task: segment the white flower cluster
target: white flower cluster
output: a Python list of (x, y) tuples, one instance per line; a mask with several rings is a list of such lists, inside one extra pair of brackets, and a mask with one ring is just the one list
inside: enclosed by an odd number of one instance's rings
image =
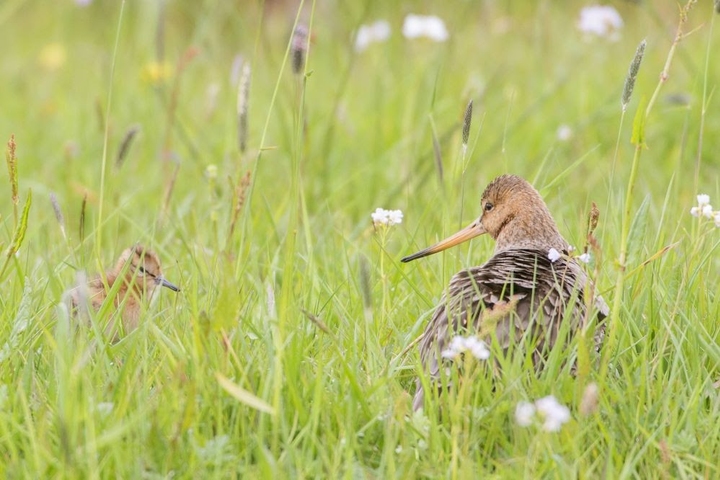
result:
[[(562, 258), (562, 254), (558, 250), (554, 248), (550, 248), (548, 252), (548, 259), (553, 263)], [(586, 264), (590, 262), (591, 258), (590, 253), (586, 252), (576, 257), (578, 260)], [(568, 250), (572, 251), (575, 249), (571, 246)]]
[(381, 43), (389, 39), (391, 32), (390, 24), (385, 20), (378, 20), (371, 24), (367, 25), (361, 25), (358, 30), (355, 41), (355, 49), (357, 52), (361, 52), (368, 48), (372, 43)]
[(598, 36), (607, 38), (614, 41), (619, 39), (619, 31), (623, 26), (623, 21), (617, 10), (611, 6), (594, 5), (585, 7), (580, 11), (580, 18), (577, 25), (578, 29), (585, 34)]
[(690, 213), (695, 217), (700, 217), (702, 216), (714, 220), (715, 226), (720, 228), (720, 210), (714, 211), (712, 206), (710, 203), (710, 199), (709, 195), (705, 194), (698, 194), (697, 197), (698, 205), (691, 208)]
[(565, 124), (563, 124), (558, 127), (556, 134), (559, 141), (566, 142), (572, 138), (573, 132), (572, 128)]
[(559, 403), (555, 397), (551, 395), (537, 400), (533, 403), (527, 402), (519, 402), (515, 411), (515, 417), (517, 424), (523, 427), (527, 427), (533, 424), (537, 414), (543, 420), (542, 429), (549, 432), (556, 432), (560, 430), (563, 424), (567, 423), (571, 418), (569, 408)]
[(381, 208), (377, 208), (371, 215), (374, 225), (391, 226), (396, 225), (402, 223), (403, 218), (403, 214), (401, 210), (386, 210)]
[[(408, 39), (414, 39), (424, 37), (437, 42), (445, 42), (449, 37), (449, 33), (443, 20), (436, 16), (426, 16), (410, 14), (405, 17), (402, 29), (403, 35)], [(355, 39), (355, 51), (360, 52), (366, 50), (372, 43), (381, 43), (386, 41), (390, 38), (392, 29), (390, 23), (385, 20), (378, 20), (370, 24), (361, 25), (358, 29)]]
[(449, 34), (443, 20), (436, 16), (425, 16), (413, 14), (409, 14), (405, 18), (402, 31), (404, 36), (409, 39), (424, 37), (428, 38), (436, 42), (444, 42), (449, 38)]
[(464, 352), (470, 352), (477, 360), (487, 360), (490, 356), (490, 352), (486, 344), (475, 336), (465, 337), (457, 335), (452, 339), (447, 349), (443, 350), (441, 353), (442, 357), (448, 359), (454, 359)]

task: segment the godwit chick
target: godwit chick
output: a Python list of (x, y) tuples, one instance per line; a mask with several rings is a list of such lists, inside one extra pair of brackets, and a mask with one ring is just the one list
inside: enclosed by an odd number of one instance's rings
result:
[[(157, 286), (164, 286), (176, 292), (180, 289), (163, 277), (159, 259), (156, 253), (138, 244), (125, 250), (116, 262), (115, 267), (105, 273), (106, 284), (101, 275), (94, 276), (88, 283), (76, 287), (66, 292), (65, 297), (70, 301), (71, 311), (75, 316), (81, 307), (88, 305), (95, 311), (99, 311), (116, 282), (122, 282), (113, 299), (114, 310), (121, 309), (122, 331), (126, 334), (138, 327), (142, 309), (141, 304), (143, 300), (150, 299)], [(113, 341), (117, 341), (121, 332), (117, 331), (114, 319), (117, 313), (111, 313), (110, 321), (105, 329), (106, 334), (112, 335)]]

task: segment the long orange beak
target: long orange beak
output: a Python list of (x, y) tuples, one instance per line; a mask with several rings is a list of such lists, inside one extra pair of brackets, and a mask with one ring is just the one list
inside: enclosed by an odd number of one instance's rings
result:
[(487, 233), (479, 218), (475, 222), (451, 236), (432, 246), (406, 257), (401, 260), (404, 264), (416, 259), (428, 256), (447, 249), (469, 240), (480, 235)]

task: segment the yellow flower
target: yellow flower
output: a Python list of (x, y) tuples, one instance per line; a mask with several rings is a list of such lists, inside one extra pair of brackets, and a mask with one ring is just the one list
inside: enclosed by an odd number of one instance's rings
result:
[(154, 86), (158, 85), (163, 83), (171, 77), (173, 73), (173, 66), (168, 62), (149, 62), (143, 67), (141, 75), (142, 81)]
[(45, 46), (40, 52), (38, 59), (41, 66), (48, 71), (56, 71), (64, 65), (66, 58), (66, 51), (64, 46), (59, 43), (52, 43)]

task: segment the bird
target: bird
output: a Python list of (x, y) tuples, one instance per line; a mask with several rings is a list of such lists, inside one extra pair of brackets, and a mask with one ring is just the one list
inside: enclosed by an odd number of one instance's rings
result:
[[(488, 184), (481, 197), (482, 214), (467, 227), (434, 245), (402, 259), (404, 263), (434, 254), (484, 234), (490, 235), (495, 241), (495, 249), (490, 259), (483, 264), (460, 271), (452, 277), (448, 287), (419, 340), (420, 361), (434, 389), (440, 382), (441, 368), (448, 364), (443, 355), (456, 335), (476, 335), (489, 345), (495, 338), (505, 354), (526, 335), (536, 341), (532, 357), (536, 368), (541, 368), (548, 351), (557, 342), (567, 340), (559, 337), (561, 323), (570, 322), (568, 331), (571, 336), (590, 321), (592, 312), (596, 311), (597, 323), (594, 337), (596, 351), (601, 347), (605, 328), (604, 320), (610, 312), (608, 306), (600, 295), (595, 295), (589, 312), (585, 300), (586, 288), (592, 285), (578, 261), (570, 256), (571, 247), (561, 234), (548, 208), (538, 191), (527, 181), (516, 175), (505, 174), (498, 177)], [(419, 376), (412, 407), (418, 411), (424, 404), (424, 389)]]
[(64, 299), (73, 315), (77, 317), (81, 308), (90, 307), (96, 312), (100, 309), (117, 283), (121, 282), (112, 300), (115, 311), (122, 309), (119, 313), (122, 325), (122, 332), (115, 327), (115, 315), (111, 315), (111, 319), (105, 329), (106, 335), (111, 336), (113, 342), (119, 341), (121, 332), (126, 334), (138, 328), (142, 310), (142, 301), (150, 299), (157, 286), (165, 287), (176, 292), (181, 291), (178, 287), (164, 278), (159, 258), (155, 252), (137, 244), (132, 247), (125, 249), (120, 256), (112, 269), (106, 271), (104, 277), (98, 274), (88, 281), (76, 286), (65, 292)]

